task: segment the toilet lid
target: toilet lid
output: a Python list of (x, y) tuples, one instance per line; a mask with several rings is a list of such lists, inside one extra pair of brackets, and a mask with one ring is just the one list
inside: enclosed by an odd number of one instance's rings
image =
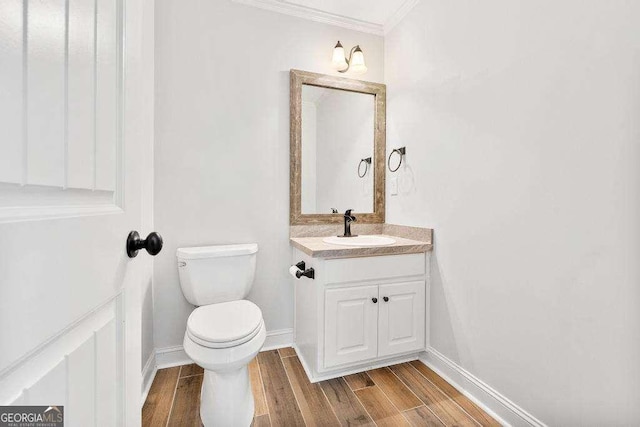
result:
[(262, 314), (260, 308), (250, 301), (244, 300), (239, 300), (197, 307), (188, 318), (187, 327), (187, 333), (195, 341), (208, 347), (228, 347), (241, 344), (247, 341), (257, 334), (262, 324)]

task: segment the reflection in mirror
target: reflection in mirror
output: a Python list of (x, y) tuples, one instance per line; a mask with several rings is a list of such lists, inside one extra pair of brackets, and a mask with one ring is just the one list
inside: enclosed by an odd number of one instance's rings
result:
[(374, 162), (370, 161), (374, 154), (375, 99), (373, 94), (355, 92), (302, 84), (301, 151), (301, 208), (302, 214), (331, 214), (334, 209), (341, 213), (350, 208), (359, 213), (374, 213)]

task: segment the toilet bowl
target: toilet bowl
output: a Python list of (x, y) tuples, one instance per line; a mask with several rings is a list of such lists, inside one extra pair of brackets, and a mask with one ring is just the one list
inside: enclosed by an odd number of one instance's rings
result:
[(187, 355), (205, 370), (201, 393), (200, 413), (203, 426), (250, 426), (254, 413), (254, 403), (247, 365), (258, 353), (264, 344), (266, 333), (261, 310), (253, 303), (243, 299), (248, 293), (254, 280), (257, 244), (180, 248), (177, 254), (181, 286), (187, 300), (198, 307), (189, 315), (184, 340), (184, 349)]

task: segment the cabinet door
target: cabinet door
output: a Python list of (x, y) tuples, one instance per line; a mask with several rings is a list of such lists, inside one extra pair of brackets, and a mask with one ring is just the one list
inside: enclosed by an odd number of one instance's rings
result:
[(324, 333), (325, 345), (325, 367), (331, 367), (371, 359), (377, 357), (377, 324), (379, 300), (377, 286), (364, 286), (326, 290), (325, 295), (325, 329)]
[(385, 356), (423, 349), (425, 342), (425, 282), (421, 281), (383, 285), (379, 287), (380, 300), (379, 305), (379, 356)]

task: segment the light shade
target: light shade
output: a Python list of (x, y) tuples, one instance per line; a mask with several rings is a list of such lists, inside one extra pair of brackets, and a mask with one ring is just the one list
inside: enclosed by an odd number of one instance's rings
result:
[(359, 46), (357, 46), (354, 51), (349, 65), (352, 72), (358, 74), (366, 73), (367, 69), (365, 62), (363, 53)]
[(338, 41), (333, 51), (332, 64), (335, 69), (339, 71), (345, 70), (348, 66), (345, 56), (344, 49), (340, 42)]

